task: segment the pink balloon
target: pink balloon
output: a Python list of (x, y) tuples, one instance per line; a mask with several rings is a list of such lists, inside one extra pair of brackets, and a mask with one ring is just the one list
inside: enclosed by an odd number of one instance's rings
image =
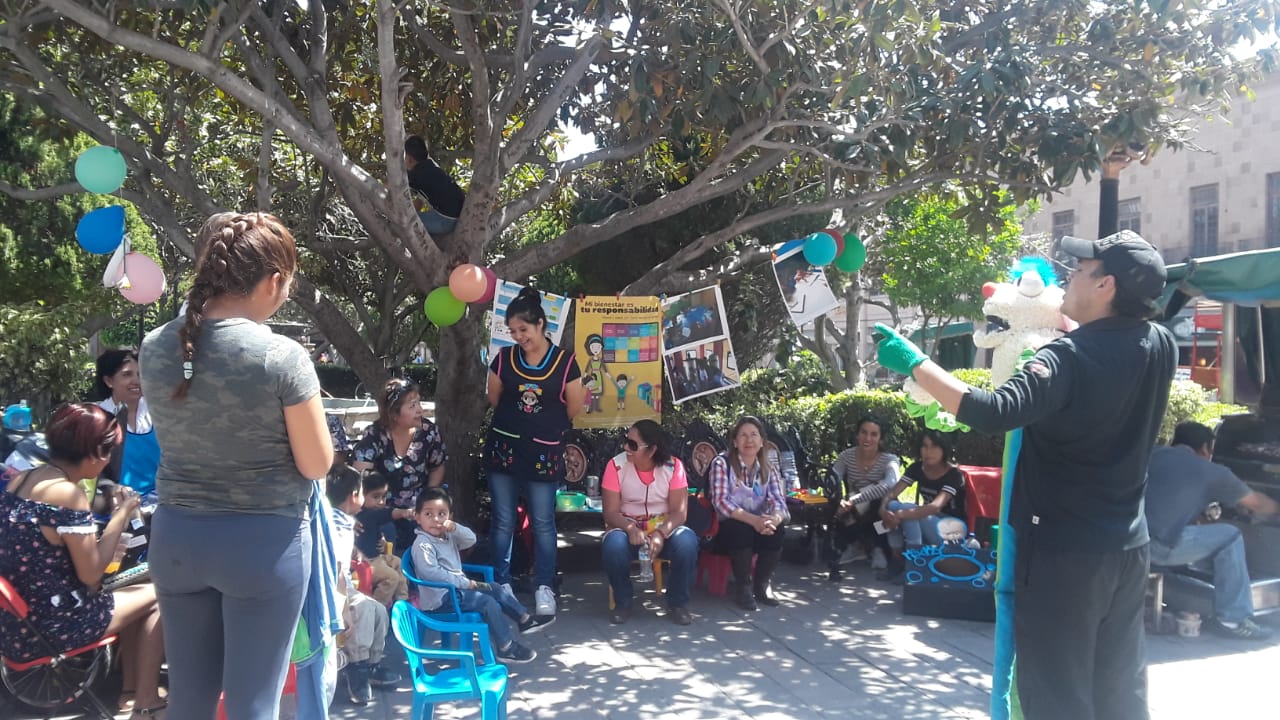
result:
[(484, 275), (486, 283), (484, 294), (474, 302), (481, 303), (487, 303), (492, 302), (497, 290), (498, 280), (495, 272), (489, 268), (485, 267), (480, 269)]
[(128, 300), (136, 304), (149, 304), (155, 302), (161, 298), (166, 288), (166, 279), (162, 268), (151, 258), (141, 253), (131, 252), (124, 257), (123, 274), (128, 279), (129, 287), (122, 287), (119, 292)]
[(483, 296), (487, 285), (486, 278), (481, 268), (476, 265), (468, 263), (459, 266), (452, 271), (450, 275), (448, 285), (451, 292), (457, 299), (465, 303), (476, 302)]

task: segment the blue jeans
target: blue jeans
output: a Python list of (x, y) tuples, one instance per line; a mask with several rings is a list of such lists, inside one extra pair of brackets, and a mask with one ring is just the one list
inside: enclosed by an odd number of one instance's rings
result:
[(456, 226), (457, 222), (457, 218), (450, 218), (434, 210), (429, 210), (425, 212), (419, 213), (419, 217), (428, 233), (433, 236), (446, 234), (452, 232)]
[(1250, 578), (1247, 570), (1245, 546), (1239, 529), (1226, 523), (1201, 524), (1184, 527), (1174, 546), (1169, 547), (1153, 539), (1150, 544), (1151, 563), (1155, 565), (1172, 566), (1188, 565), (1211, 557), (1214, 573), (1215, 613), (1220, 621), (1237, 622), (1253, 616)]
[(492, 504), (492, 517), (490, 539), (496, 583), (511, 583), (510, 566), (511, 550), (515, 527), (517, 502), (521, 494), (525, 497), (534, 537), (535, 585), (552, 587), (556, 576), (557, 536), (555, 513), (556, 483), (547, 481), (530, 481), (505, 472), (489, 470), (488, 481)]
[[(948, 519), (959, 522), (963, 525), (963, 521), (944, 514), (938, 513), (924, 518), (900, 521), (899, 530), (889, 533), (887, 540), (890, 547), (896, 550), (902, 549), (904, 544), (917, 547), (924, 545), (937, 545), (943, 543), (938, 528), (939, 521)], [(888, 509), (894, 511), (919, 507), (915, 504), (894, 500), (889, 502)]]
[[(671, 561), (670, 573), (666, 580), (666, 597), (668, 608), (687, 607), (694, 579), (699, 549), (698, 537), (689, 528), (682, 526), (674, 531), (665, 543), (659, 557)], [(639, 546), (631, 545), (625, 531), (616, 528), (607, 532), (602, 541), (603, 564), (618, 607), (626, 608), (631, 606), (634, 592), (630, 575), (631, 561), (638, 558)]]
[(505, 649), (515, 637), (505, 616), (510, 616), (517, 621), (528, 612), (515, 598), (500, 587), (495, 587), (492, 592), (487, 593), (476, 590), (458, 590), (460, 609), (464, 612), (479, 612), (489, 629), (491, 638), (496, 648)]
[(279, 716), (280, 697), (311, 571), (311, 532), (308, 519), (232, 513), (204, 513), (162, 504), (154, 515), (149, 563), (165, 624), (165, 650), (169, 665), (169, 717), (212, 719), (220, 692), (224, 692), (227, 716), (239, 720), (273, 720)]

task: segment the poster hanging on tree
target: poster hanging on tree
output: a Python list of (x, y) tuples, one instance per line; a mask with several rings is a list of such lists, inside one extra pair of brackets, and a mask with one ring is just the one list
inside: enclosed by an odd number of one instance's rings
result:
[(576, 428), (603, 428), (626, 427), (641, 419), (660, 420), (662, 383), (660, 328), (662, 317), (658, 297), (626, 297), (586, 296), (575, 303), (575, 345), (572, 349), (580, 366), (583, 384), (587, 391), (586, 408), (573, 420)]
[(740, 378), (728, 331), (723, 299), (719, 286), (714, 286), (665, 299), (662, 304), (663, 318), (663, 357), (672, 401), (677, 404), (689, 399), (718, 392), (740, 386)]
[(836, 308), (840, 303), (831, 288), (822, 268), (811, 264), (803, 253), (804, 243), (798, 240), (782, 244), (775, 249), (773, 267), (776, 279), (792, 320), (798, 328)]
[[(506, 308), (524, 286), (519, 284), (499, 279), (490, 316), (490, 339), (486, 361), (494, 356), (499, 349), (515, 344), (506, 325), (505, 318)], [(547, 329), (553, 343), (560, 345), (571, 303), (569, 298), (541, 291), (543, 308), (547, 316)]]

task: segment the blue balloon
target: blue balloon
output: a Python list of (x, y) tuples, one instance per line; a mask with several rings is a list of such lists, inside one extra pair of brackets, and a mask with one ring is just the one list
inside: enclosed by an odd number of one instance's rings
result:
[(102, 194), (112, 193), (122, 185), (127, 175), (127, 166), (121, 152), (116, 147), (96, 146), (85, 151), (77, 158), (74, 169), (75, 178), (87, 191)]
[(77, 225), (76, 238), (81, 247), (88, 252), (96, 254), (110, 254), (121, 244), (125, 230), (125, 208), (119, 205), (113, 205), (93, 210), (83, 216)]
[(838, 250), (837, 242), (829, 234), (822, 232), (812, 234), (806, 238), (803, 251), (805, 258), (811, 265), (824, 266), (831, 263), (836, 257)]

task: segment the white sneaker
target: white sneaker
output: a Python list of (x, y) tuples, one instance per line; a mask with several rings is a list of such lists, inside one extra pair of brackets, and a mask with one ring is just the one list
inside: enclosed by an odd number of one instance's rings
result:
[(543, 585), (538, 587), (535, 593), (535, 614), (540, 615), (556, 615), (556, 603), (553, 591), (550, 587)]
[(881, 548), (877, 547), (872, 550), (870, 564), (872, 569), (877, 570), (887, 569), (887, 557)]

